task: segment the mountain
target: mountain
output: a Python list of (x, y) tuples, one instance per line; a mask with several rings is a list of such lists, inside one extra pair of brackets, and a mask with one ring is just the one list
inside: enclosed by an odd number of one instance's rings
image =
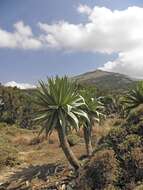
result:
[(94, 70), (96, 71), (89, 72), (73, 77), (73, 79), (78, 81), (80, 84), (97, 85), (95, 86), (99, 89), (109, 90), (123, 90), (128, 89), (134, 86), (136, 82), (136, 80), (129, 77), (125, 75), (117, 73), (104, 71), (100, 70)]

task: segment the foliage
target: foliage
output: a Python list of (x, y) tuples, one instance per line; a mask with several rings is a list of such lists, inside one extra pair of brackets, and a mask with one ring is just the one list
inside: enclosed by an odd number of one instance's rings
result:
[(102, 151), (98, 151), (85, 166), (84, 171), (85, 172), (81, 173), (80, 180), (81, 186), (83, 185), (82, 189), (87, 190), (83, 188), (86, 181), (86, 186), (90, 189), (96, 189), (101, 190), (105, 188), (110, 189), (106, 187), (115, 184), (118, 178), (119, 174), (118, 166), (118, 162), (115, 156), (115, 154), (113, 150), (100, 150)]
[[(96, 98), (100, 93), (96, 88), (91, 86), (87, 87), (78, 85), (66, 77), (60, 78), (58, 77), (49, 79), (47, 82), (40, 81), (39, 87), (35, 92), (36, 96), (33, 97), (33, 91), (24, 91), (14, 88), (0, 86), (0, 121), (6, 123), (0, 124), (1, 133), (0, 138), (0, 168), (7, 166), (13, 166), (19, 163), (17, 155), (18, 155), (18, 148), (9, 146), (10, 143), (9, 136), (15, 137), (17, 127), (32, 129), (33, 125), (33, 112), (37, 118), (34, 120), (42, 126), (41, 132), (45, 131), (48, 136), (54, 131), (52, 130), (57, 130), (58, 134), (63, 134), (60, 138), (61, 147), (69, 161), (69, 156), (72, 151), (69, 145), (73, 146), (81, 141), (76, 134), (71, 133), (72, 129), (78, 130), (81, 122), (88, 128), (92, 128), (94, 122), (99, 122), (104, 116), (104, 114), (116, 116), (118, 119), (116, 123), (108, 133), (109, 134), (102, 135), (103, 138), (97, 143), (97, 147), (89, 160), (84, 162), (85, 164), (82, 169), (78, 179), (80, 183), (80, 189), (89, 190), (93, 189), (97, 190), (134, 189), (141, 189), (143, 180), (143, 100), (143, 81), (139, 82), (134, 90), (131, 90), (125, 97), (123, 95), (109, 95), (103, 98)], [(37, 137), (32, 139), (30, 143), (33, 145), (43, 142), (43, 138)], [(62, 146), (66, 144), (67, 145), (66, 152)], [(3, 138), (3, 128), (5, 128), (5, 135)], [(14, 123), (16, 127), (11, 127)], [(125, 118), (127, 112), (128, 114), (127, 118)], [(67, 143), (63, 144), (67, 139)], [(92, 137), (91, 132), (89, 135)], [(22, 142), (22, 139), (18, 139)]]
[(93, 91), (87, 91), (89, 90), (85, 88), (81, 90), (80, 89), (80, 93), (84, 99), (87, 106), (85, 108), (84, 106), (84, 111), (87, 113), (89, 118), (90, 118), (90, 122), (93, 123), (96, 121), (96, 122), (100, 122), (101, 118), (103, 118), (106, 116), (101, 112), (103, 112), (104, 106), (101, 102), (100, 99), (100, 97), (96, 98), (96, 97)]
[[(138, 184), (143, 182), (143, 123), (142, 118), (143, 114), (143, 106), (141, 105), (136, 108), (130, 111), (128, 117), (120, 122), (111, 129), (107, 135), (100, 140), (94, 152), (94, 156), (84, 168), (81, 172), (83, 174), (80, 181), (84, 187), (91, 189), (115, 189), (136, 189), (135, 187), (137, 186), (141, 188), (142, 186), (138, 186)], [(100, 162), (95, 161), (95, 166), (99, 167), (102, 162), (102, 157), (99, 157), (101, 153), (108, 150), (113, 151), (118, 165), (117, 169), (118, 175), (117, 179), (115, 183), (111, 183), (105, 185), (106, 181), (103, 174), (106, 174), (106, 167), (100, 167), (100, 170), (92, 165), (88, 171), (88, 164), (95, 158), (99, 158)], [(99, 176), (98, 180), (97, 185), (101, 184), (102, 187), (99, 186), (95, 188), (93, 185), (96, 181)], [(109, 159), (106, 165), (110, 166), (110, 161)], [(114, 162), (112, 161), (111, 165), (114, 169)], [(94, 172), (97, 176), (97, 177), (93, 176)], [(112, 160), (112, 156), (110, 156), (111, 160)], [(106, 158), (105, 154), (103, 157)], [(93, 172), (91, 175), (90, 172)], [(101, 173), (102, 177), (100, 178)], [(92, 178), (91, 180), (90, 175)]]
[(109, 147), (114, 148), (112, 149), (116, 152), (118, 152), (119, 148), (118, 150), (118, 145), (123, 142), (123, 141), (125, 138), (127, 134), (127, 132), (125, 128), (117, 127), (116, 127), (112, 129), (105, 138), (102, 143), (106, 143)]
[(73, 134), (70, 134), (67, 136), (68, 142), (70, 146), (74, 146), (80, 142), (80, 137), (75, 134), (71, 133)]
[(17, 123), (23, 128), (32, 128), (33, 123), (32, 122), (32, 114), (34, 111), (34, 107), (31, 101), (30, 95), (29, 97), (27, 93), (27, 92), (21, 90), (16, 88), (6, 87), (0, 86), (0, 94), (2, 106), (0, 109), (0, 118), (1, 122), (7, 122), (8, 124), (12, 124)]
[(83, 111), (82, 111), (81, 107), (85, 106), (85, 103), (83, 97), (79, 95), (76, 91), (76, 85), (74, 82), (70, 82), (67, 77), (63, 77), (63, 78), (56, 77), (55, 79), (48, 79), (47, 84), (42, 81), (39, 82), (40, 86), (39, 90), (37, 91), (36, 96), (35, 103), (40, 106), (38, 111), (37, 109), (37, 115), (34, 121), (41, 122), (39, 123), (44, 122), (44, 124), (41, 133), (44, 129), (45, 130), (47, 135), (52, 134), (50, 133), (60, 125), (66, 133), (66, 130), (73, 128), (78, 129), (79, 125), (79, 117), (81, 117), (87, 120), (88, 120), (87, 114)]
[(136, 88), (132, 90), (127, 94), (126, 99), (125, 101), (124, 101), (126, 105), (126, 109), (129, 110), (130, 110), (140, 105), (141, 104), (143, 104), (143, 81), (139, 81), (136, 86)]
[(4, 103), (1, 97), (0, 98), (0, 120), (3, 112), (4, 107)]
[(93, 152), (92, 143), (92, 127), (94, 126), (95, 122), (97, 122), (99, 123), (103, 117), (105, 117), (106, 116), (102, 113), (104, 108), (103, 104), (100, 102), (100, 98), (96, 98), (94, 89), (90, 88), (88, 91), (88, 88), (84, 88), (79, 91), (80, 95), (81, 94), (85, 101), (86, 105), (84, 108), (82, 108), (86, 114), (87, 114), (90, 121), (90, 122), (85, 121), (81, 121), (82, 123), (84, 133), (84, 137), (86, 148), (87, 155), (90, 157), (91, 156)]
[(6, 166), (8, 166), (12, 167), (17, 164), (19, 163), (17, 155), (18, 155), (18, 151), (15, 147), (11, 146), (10, 140), (10, 136), (13, 136), (12, 132), (11, 134), (8, 134), (8, 132), (10, 133), (10, 130), (8, 130), (8, 126), (6, 124), (2, 124), (2, 122), (0, 126), (1, 131), (0, 138), (0, 169)]
[(3, 167), (8, 166), (12, 167), (18, 164), (19, 164), (18, 158), (17, 154), (18, 156), (18, 152), (16, 148), (12, 148), (12, 147), (6, 144), (3, 144), (1, 141), (0, 148), (0, 169)]
[(56, 128), (62, 149), (65, 154), (66, 157), (72, 166), (77, 170), (80, 166), (69, 145), (67, 138), (67, 132), (71, 130), (73, 128), (77, 130), (79, 127), (79, 120), (80, 118), (84, 119), (88, 121), (89, 120), (87, 115), (82, 109), (82, 107), (86, 106), (85, 102), (82, 96), (79, 95), (77, 91), (77, 85), (66, 77), (60, 78), (58, 76), (55, 78), (49, 78), (47, 82), (48, 83), (46, 83), (42, 81), (39, 82), (40, 86), (38, 90), (36, 95), (35, 102), (39, 106), (39, 110), (37, 110), (37, 115), (35, 119), (35, 121), (42, 123), (43, 125), (41, 132), (45, 130), (46, 134), (46, 135), (50, 135)]
[(132, 124), (130, 125), (135, 124), (135, 125), (143, 121), (143, 105), (141, 105), (136, 108), (132, 109), (128, 115), (127, 119), (128, 123)]
[(106, 115), (111, 115), (113, 114), (119, 117), (124, 118), (126, 116), (126, 112), (124, 106), (124, 104), (122, 103), (124, 99), (124, 96), (122, 95), (107, 95), (109, 96), (105, 96), (102, 100), (103, 104), (104, 102), (105, 111)]
[(136, 81), (134, 81), (126, 76), (121, 74), (110, 72), (108, 72), (100, 70), (95, 70), (97, 71), (88, 72), (78, 76), (72, 78), (76, 80), (81, 84), (84, 85), (96, 86), (100, 97), (100, 95), (106, 95), (112, 92), (115, 94), (119, 93), (135, 86)]
[[(132, 114), (130, 112), (129, 116), (126, 121), (120, 126), (115, 126), (108, 134), (101, 143), (104, 148), (106, 146), (111, 148), (115, 151), (116, 155), (117, 160), (118, 159), (121, 171), (120, 176), (118, 180), (118, 186), (122, 188), (131, 189), (128, 187), (130, 186), (132, 190), (134, 187), (138, 182), (143, 180), (143, 146), (142, 139), (143, 141), (142, 124), (142, 119), (141, 121), (142, 115), (141, 106), (140, 108), (136, 108)], [(132, 181), (132, 184), (129, 183)]]

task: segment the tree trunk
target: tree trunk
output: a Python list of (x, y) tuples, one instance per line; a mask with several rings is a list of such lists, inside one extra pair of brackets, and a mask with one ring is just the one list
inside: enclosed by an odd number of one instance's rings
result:
[(61, 126), (59, 125), (57, 128), (58, 135), (61, 147), (67, 159), (73, 168), (76, 170), (80, 168), (80, 165), (78, 160), (75, 156), (70, 147), (66, 136)]
[(87, 154), (89, 157), (92, 156), (93, 151), (91, 137), (91, 127), (89, 126), (85, 127), (83, 127), (84, 137), (85, 143)]

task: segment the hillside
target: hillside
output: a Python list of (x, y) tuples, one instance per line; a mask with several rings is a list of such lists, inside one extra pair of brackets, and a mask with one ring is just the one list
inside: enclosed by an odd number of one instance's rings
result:
[(135, 80), (125, 75), (117, 73), (110, 72), (99, 70), (94, 70), (96, 71), (88, 72), (74, 77), (72, 78), (78, 81), (78, 82), (82, 84), (95, 85), (100, 89), (102, 86), (102, 89), (107, 90), (122, 90), (127, 89), (131, 87), (136, 83)]

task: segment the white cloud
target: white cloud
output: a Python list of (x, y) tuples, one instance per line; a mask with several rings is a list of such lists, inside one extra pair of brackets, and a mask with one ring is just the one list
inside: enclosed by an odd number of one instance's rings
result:
[(79, 13), (84, 13), (88, 15), (91, 14), (92, 10), (89, 6), (80, 4), (77, 10)]
[(119, 72), (131, 75), (137, 77), (143, 77), (143, 72), (142, 74), (143, 66), (143, 57), (142, 53), (143, 49), (143, 8), (134, 6), (128, 8), (124, 10), (115, 10), (113, 11), (107, 8), (103, 7), (98, 7), (96, 6), (92, 9), (86, 5), (80, 5), (77, 12), (87, 15), (87, 23), (83, 24), (71, 24), (64, 21), (56, 23), (50, 25), (45, 23), (39, 23), (39, 26), (42, 31), (46, 33), (41, 36), (42, 41), (49, 47), (54, 48), (60, 48), (66, 50), (76, 51), (80, 51), (97, 52), (107, 54), (118, 53), (118, 58), (112, 62), (106, 63), (101, 69)]
[(136, 77), (143, 77), (143, 57), (142, 53), (143, 49), (143, 8), (134, 6), (128, 8), (124, 10), (115, 10), (113, 11), (105, 7), (100, 7), (96, 6), (93, 8), (89, 7), (86, 5), (79, 5), (78, 10), (79, 14), (85, 14), (87, 19), (86, 23), (74, 24), (64, 21), (60, 21), (56, 23), (51, 24), (38, 22), (38, 26), (40, 30), (40, 33), (38, 37), (34, 36), (30, 27), (31, 26), (25, 26), (23, 22), (19, 22), (14, 25), (15, 29), (14, 32), (8, 32), (0, 28), (0, 47), (19, 48), (26, 49), (30, 49), (53, 48), (62, 49), (66, 51), (76, 51), (97, 52), (103, 54), (108, 54), (117, 53), (118, 57), (114, 61), (110, 61), (104, 64), (105, 65), (100, 68), (105, 70), (112, 71), (120, 72), (126, 74)]
[(3, 48), (12, 48), (29, 49), (38, 49), (42, 47), (40, 40), (35, 37), (34, 36), (30, 27), (25, 25), (24, 24), (22, 21), (20, 21), (16, 23), (15, 22), (14, 27), (15, 28), (14, 32), (8, 32), (0, 28), (0, 47)]
[(80, 4), (79, 11), (88, 14), (88, 22), (85, 24), (81, 24), (75, 25), (64, 21), (56, 23), (51, 25), (44, 23), (39, 23), (40, 29), (46, 33), (41, 37), (46, 42), (48, 46), (74, 50), (84, 51), (88, 51), (104, 53), (109, 53), (125, 51), (131, 50), (139, 46), (143, 46), (143, 39), (142, 35), (143, 29), (143, 8), (135, 7), (130, 7), (126, 10), (118, 11), (117, 10), (113, 11), (104, 7), (94, 7), (91, 11), (87, 11), (91, 9), (86, 6), (81, 6)]
[(137, 78), (143, 78), (143, 58), (142, 47), (140, 50), (139, 48), (131, 51), (129, 51), (119, 53), (118, 58), (113, 61), (110, 61), (104, 64), (104, 66), (99, 68), (100, 69), (108, 71), (112, 71), (121, 73), (125, 74), (129, 74), (127, 75)]
[(22, 89), (29, 89), (36, 88), (36, 86), (34, 85), (29, 84), (25, 83), (18, 83), (14, 81), (9, 81), (11, 82), (7, 82), (4, 86), (11, 87), (16, 87)]

